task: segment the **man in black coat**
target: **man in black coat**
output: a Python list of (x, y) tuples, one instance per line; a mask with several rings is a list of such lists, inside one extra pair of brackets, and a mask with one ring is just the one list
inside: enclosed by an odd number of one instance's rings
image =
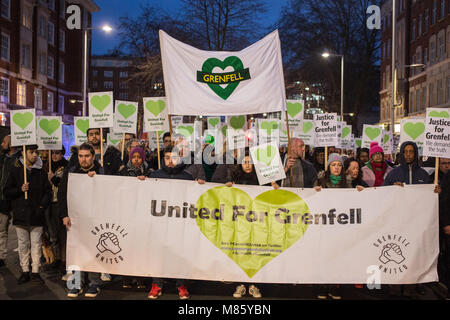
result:
[[(14, 166), (11, 171), (3, 191), (6, 198), (11, 200), (11, 204), (13, 215), (13, 225), (16, 226), (18, 241), (20, 264), (23, 272), (17, 282), (20, 284), (30, 281), (30, 255), (32, 262), (32, 268), (31, 279), (40, 283), (44, 283), (39, 274), (40, 261), (42, 254), (42, 240), (43, 226), (45, 222), (45, 209), (49, 206), (52, 195), (51, 188), (47, 174), (42, 167), (42, 161), (38, 156), (37, 149), (38, 145), (26, 146), (26, 154), (16, 161)], [(26, 166), (28, 183), (24, 183), (24, 165)], [(25, 199), (25, 193), (27, 193), (27, 199)]]

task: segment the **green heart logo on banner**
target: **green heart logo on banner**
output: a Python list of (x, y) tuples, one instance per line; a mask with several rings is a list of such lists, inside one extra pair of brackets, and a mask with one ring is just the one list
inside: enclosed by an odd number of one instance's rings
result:
[[(210, 74), (215, 67), (221, 68), (223, 71), (228, 67), (233, 67), (235, 71), (243, 70), (244, 66), (242, 62), (237, 56), (231, 56), (226, 58), (226, 59), (222, 61), (216, 58), (210, 58), (205, 61), (202, 66), (202, 71)], [(218, 84), (211, 83), (207, 83), (210, 88), (220, 97), (225, 100), (231, 95), (240, 83), (239, 81), (230, 83), (224, 88), (223, 88)]]
[(270, 122), (262, 122), (261, 125), (261, 129), (266, 130), (267, 134), (270, 135), (271, 135), (272, 130), (274, 130), (278, 129), (278, 123), (276, 121), (272, 121)]
[(292, 118), (293, 118), (302, 111), (303, 107), (301, 103), (295, 103), (287, 102), (287, 109), (288, 115)]
[(309, 132), (313, 127), (313, 123), (311, 122), (304, 122), (302, 128), (302, 130), (305, 134)]
[(194, 130), (193, 126), (180, 126), (178, 127), (177, 128), (177, 132), (187, 138), (191, 136)]
[(215, 127), (219, 124), (220, 120), (217, 118), (212, 118), (208, 119), (209, 124), (213, 127)]
[(129, 118), (132, 115), (136, 112), (136, 106), (132, 104), (127, 104), (129, 105), (123, 104), (119, 104), (118, 107), (118, 111), (123, 117), (125, 119)]
[(368, 127), (365, 131), (366, 135), (371, 141), (378, 137), (381, 133), (381, 129), (377, 128)]
[(281, 132), (282, 132), (284, 136), (287, 136), (287, 131), (282, 130)]
[(49, 136), (53, 134), (60, 126), (60, 121), (56, 119), (53, 119), (49, 121), (48, 119), (43, 119), (39, 121), (39, 125), (42, 130), (46, 132)]
[(82, 133), (87, 134), (87, 130), (89, 129), (89, 119), (84, 119), (86, 120), (80, 119), (76, 121), (76, 126)]
[(343, 139), (348, 135), (350, 134), (350, 129), (349, 127), (345, 127), (342, 129), (342, 133), (341, 138)]
[(112, 139), (112, 138), (108, 136), (108, 139), (112, 145), (117, 145), (120, 141), (120, 139), (114, 140), (116, 139)]
[[(198, 215), (196, 221), (201, 232), (209, 241), (232, 260), (251, 278), (268, 263), (287, 250), (303, 237), (308, 227), (301, 217), (310, 211), (305, 201), (293, 192), (281, 189), (267, 191), (259, 195), (254, 200), (245, 192), (234, 187), (219, 186), (208, 190), (200, 196), (196, 203)], [(234, 207), (240, 208), (236, 211), (232, 211)], [(208, 216), (208, 219), (201, 218)]]
[(235, 116), (231, 117), (230, 121), (230, 125), (233, 129), (238, 130), (243, 128), (246, 120), (246, 117), (242, 115), (243, 116)]
[(103, 112), (104, 109), (110, 104), (111, 100), (110, 96), (108, 95), (104, 95), (102, 96), (93, 96), (91, 99), (91, 103), (99, 112)]
[(436, 111), (432, 111), (429, 113), (429, 117), (445, 118), (449, 118), (450, 117), (448, 112), (444, 111), (440, 112)]
[(355, 143), (357, 146), (357, 147), (361, 148), (362, 144), (362, 139), (357, 139), (356, 138)]
[(223, 136), (226, 136), (227, 134), (227, 129), (228, 129), (227, 125), (224, 125), (221, 129)]
[(384, 144), (386, 144), (389, 140), (390, 136), (387, 134), (385, 134), (384, 137)]
[(154, 100), (151, 100), (147, 101), (145, 106), (147, 110), (151, 113), (156, 117), (165, 109), (166, 105), (164, 101), (162, 100), (152, 101)]
[(27, 112), (23, 113), (15, 113), (13, 117), (13, 122), (23, 130), (33, 121), (33, 114), (30, 112)]
[(425, 124), (420, 122), (415, 123), (407, 122), (406, 122), (404, 126), (404, 130), (406, 134), (414, 140), (416, 140), (425, 130)]
[(270, 145), (265, 148), (260, 148), (256, 150), (255, 154), (258, 161), (265, 164), (265, 165), (270, 166), (270, 165), (272, 161), (275, 157), (277, 152), (277, 149), (274, 147)]

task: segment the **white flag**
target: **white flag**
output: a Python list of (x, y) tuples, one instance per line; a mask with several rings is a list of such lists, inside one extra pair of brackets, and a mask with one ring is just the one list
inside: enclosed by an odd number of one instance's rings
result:
[(160, 30), (160, 42), (165, 85), (169, 114), (186, 115), (209, 115), (214, 116), (252, 114), (285, 110), (285, 92), (280, 43), (277, 29), (263, 39), (239, 52), (215, 51), (203, 51), (190, 46), (170, 37), (164, 31)]

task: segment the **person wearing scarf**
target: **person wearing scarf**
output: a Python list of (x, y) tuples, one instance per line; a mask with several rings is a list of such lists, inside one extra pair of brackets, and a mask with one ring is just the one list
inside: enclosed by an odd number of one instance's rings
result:
[(365, 183), (370, 187), (375, 187), (382, 186), (385, 178), (392, 169), (384, 159), (384, 154), (383, 149), (379, 146), (377, 142), (372, 142), (370, 146), (369, 158), (369, 162), (362, 168), (363, 177), (362, 178)]

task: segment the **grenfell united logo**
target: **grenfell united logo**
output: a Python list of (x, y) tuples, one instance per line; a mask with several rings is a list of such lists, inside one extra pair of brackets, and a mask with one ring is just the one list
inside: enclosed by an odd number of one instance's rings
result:
[(96, 246), (97, 252), (95, 257), (104, 263), (109, 264), (117, 264), (124, 260), (121, 246), (121, 242), (128, 234), (122, 226), (112, 223), (105, 223), (95, 227), (90, 231), (96, 238)]
[[(197, 82), (206, 83), (218, 96), (225, 100), (227, 100), (237, 87), (241, 81), (251, 79), (249, 68), (245, 68), (241, 60), (235, 56), (231, 56), (222, 61), (216, 58), (209, 58), (203, 63), (201, 71), (197, 71)], [(228, 67), (233, 67), (234, 71), (233, 72), (219, 73), (212, 73), (212, 70), (216, 67), (220, 68), (224, 70)], [(220, 86), (228, 84), (225, 87)]]
[(395, 275), (400, 274), (407, 271), (408, 267), (406, 263), (407, 258), (405, 254), (409, 247), (410, 243), (406, 238), (400, 235), (396, 234), (389, 234), (382, 236), (373, 242), (373, 246), (378, 249), (378, 254), (379, 270), (386, 274)]

